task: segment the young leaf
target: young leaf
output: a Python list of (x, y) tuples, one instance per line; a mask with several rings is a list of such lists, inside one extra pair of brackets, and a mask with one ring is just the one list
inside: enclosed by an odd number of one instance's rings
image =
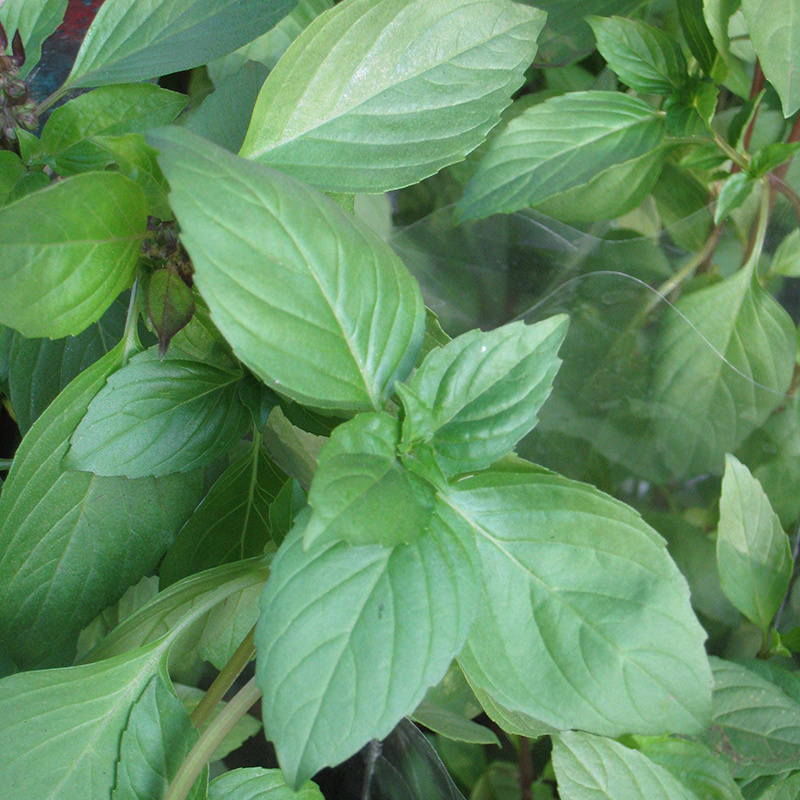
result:
[(103, 87), (79, 96), (56, 109), (48, 119), (42, 132), (40, 153), (38, 157), (54, 167), (61, 176), (94, 170), (102, 170), (111, 160), (110, 155), (90, 138), (137, 133), (172, 122), (189, 101), (185, 95), (163, 89), (152, 84), (129, 84)]
[(262, 710), (267, 737), (275, 743), (279, 761), (288, 781), (296, 786), (324, 766), (340, 763), (372, 739), (385, 737), (402, 717), (415, 709), (429, 687), (439, 681), (462, 646), (474, 617), (478, 598), (469, 540), (450, 527), (446, 508), (432, 518), (429, 530), (411, 542), (390, 548), (375, 545), (355, 546), (339, 541), (304, 552), (301, 539), (308, 515), (300, 515), (295, 531), (283, 542), (262, 599), (257, 632), (257, 681), (263, 693)]
[(749, 172), (755, 179), (764, 175), (792, 158), (800, 147), (800, 142), (791, 142), (787, 143), (777, 142), (768, 145), (755, 152), (752, 157)]
[(435, 491), (431, 485), (407, 469), (396, 456), (400, 437), (400, 423), (386, 413), (362, 414), (336, 428), (319, 456), (318, 468), (310, 488), (309, 501), (312, 513), (304, 534), (304, 543), (306, 547), (317, 541), (341, 539), (355, 545), (378, 544), (389, 547), (414, 540), (424, 532), (433, 512)]
[(377, 193), (413, 184), (466, 156), (482, 142), (523, 80), (523, 74), (535, 55), (535, 42), (545, 20), (541, 11), (503, 0), (381, 0), (348, 0), (323, 13), (303, 31), (279, 61), (260, 93), (240, 155), (270, 164), (327, 191)]
[(84, 39), (65, 85), (72, 88), (142, 81), (155, 77), (192, 68), (235, 50), (271, 28), (295, 6), (296, 0), (159, 0), (143, 3), (138, 0), (117, 0), (101, 7)]
[(169, 586), (184, 577), (218, 565), (260, 555), (271, 538), (270, 508), (289, 479), (266, 455), (258, 440), (258, 445), (233, 463), (217, 480), (180, 532), (161, 565), (160, 572), (162, 586)]
[(734, 451), (753, 430), (762, 424), (780, 402), (791, 380), (795, 356), (797, 334), (789, 316), (744, 269), (731, 277), (681, 298), (665, 314), (655, 353), (652, 397), (659, 411), (655, 419), (655, 431), (664, 460), (677, 479), (708, 472), (722, 473), (725, 452)]
[(716, 225), (728, 216), (730, 212), (742, 206), (752, 192), (756, 184), (751, 175), (746, 172), (738, 172), (725, 180), (720, 191), (714, 213), (714, 221)]
[(516, 322), (486, 333), (477, 330), (466, 333), (430, 353), (406, 386), (398, 385), (397, 390), (404, 404), (403, 447), (410, 450), (420, 443), (430, 443), (444, 472), (449, 475), (487, 467), (509, 453), (520, 439), (535, 426), (538, 412), (550, 393), (553, 380), (561, 362), (556, 354), (566, 335), (568, 319), (563, 315), (532, 325)]
[(703, 71), (709, 76), (712, 72), (717, 54), (714, 41), (704, 17), (704, 0), (682, 0), (677, 6), (679, 19), (686, 43)]
[(721, 585), (726, 595), (743, 614), (766, 633), (789, 587), (793, 566), (789, 541), (760, 484), (745, 466), (731, 455), (727, 455), (720, 502), (720, 516), (717, 539), (717, 559)]
[(110, 800), (161, 800), (181, 764), (198, 737), (197, 731), (191, 723), (186, 709), (167, 684), (161, 675), (155, 674), (132, 708), (124, 731), (121, 736), (119, 757), (116, 764), (116, 781)]
[(161, 152), (159, 160), (172, 189), (170, 199), (195, 269), (195, 283), (211, 309), (213, 320), (243, 362), (271, 388), (305, 405), (346, 410), (379, 410), (395, 384), (410, 372), (424, 335), (424, 308), (418, 286), (390, 248), (333, 202), (290, 177), (232, 155), (184, 131), (172, 129), (151, 137)]
[(0, 636), (20, 667), (70, 663), (79, 631), (154, 567), (199, 499), (201, 482), (199, 474), (133, 481), (65, 470), (62, 462), (74, 430), (91, 401), (120, 362), (120, 349), (114, 350), (83, 372), (59, 395), (30, 429), (18, 450), (0, 499), (0, 593), (5, 600), (0, 606)]
[(457, 482), (444, 499), (477, 538), (485, 600), (459, 660), (471, 684), (511, 712), (520, 712), (553, 729), (577, 728), (610, 736), (627, 732), (702, 731), (709, 713), (711, 676), (703, 646), (705, 635), (691, 610), (686, 582), (668, 556), (663, 541), (634, 511), (592, 488), (543, 471), (488, 472)]
[(16, 153), (4, 150), (0, 152), (0, 205), (5, 204), (10, 195), (19, 181), (27, 172), (25, 165)]
[(589, 183), (600, 173), (648, 154), (660, 147), (664, 137), (664, 121), (653, 108), (639, 99), (614, 92), (591, 91), (573, 93), (551, 99), (527, 109), (509, 123), (501, 133), (491, 141), (458, 206), (463, 218), (478, 218), (501, 212), (507, 213), (538, 204), (563, 192)]
[(15, 674), (0, 681), (0, 736), (3, 742), (3, 758), (0, 762), (0, 775), (5, 800), (85, 800), (110, 796), (115, 780), (114, 770), (120, 749), (120, 739), (127, 724), (132, 707), (151, 678), (162, 668), (167, 648), (163, 640), (115, 658), (91, 665)]
[(752, 45), (758, 56), (765, 76), (776, 90), (782, 103), (784, 116), (788, 118), (800, 109), (800, 10), (795, 0), (742, 0), (742, 9), (746, 19)]
[(800, 230), (796, 229), (787, 235), (781, 242), (774, 254), (770, 268), (770, 273), (787, 277), (800, 277)]
[(553, 739), (553, 765), (558, 783), (559, 797), (565, 800), (618, 800), (623, 797), (627, 800), (695, 800), (695, 796), (664, 768), (652, 762), (643, 754), (612, 740), (577, 731), (564, 733)]
[(147, 311), (150, 321), (158, 334), (158, 348), (160, 359), (165, 356), (172, 338), (189, 323), (194, 313), (195, 305), (192, 291), (173, 269), (159, 269), (150, 276), (147, 288)]
[(56, 30), (63, 20), (68, 4), (68, 0), (5, 0), (0, 6), (0, 22), (5, 30), (8, 41), (12, 41), (14, 35), (18, 30), (25, 47), (25, 62), (20, 71), (20, 76), (25, 77), (40, 60), (42, 42)]
[(499, 740), (492, 730), (424, 699), (409, 717), (421, 725), (450, 740), (468, 743), (496, 745), (500, 746)]
[(280, 770), (251, 767), (232, 770), (219, 776), (212, 781), (209, 788), (208, 800), (324, 800), (322, 795), (314, 782), (308, 781), (296, 790), (287, 784)]
[(113, 300), (131, 284), (146, 230), (147, 205), (141, 188), (124, 176), (108, 172), (94, 172), (61, 181), (0, 209), (0, 281), (4, 284), (0, 297), (0, 322), (18, 330), (26, 337), (58, 338), (79, 333), (101, 317)]
[(251, 414), (240, 398), (237, 385), (242, 377), (242, 372), (221, 369), (205, 362), (182, 359), (178, 354), (161, 361), (154, 348), (134, 356), (122, 369), (112, 375), (90, 404), (84, 417), (73, 434), (67, 462), (70, 468), (107, 476), (118, 475), (134, 478), (190, 471), (202, 467), (231, 449), (241, 438), (251, 423)]
[(686, 83), (688, 76), (688, 69), (683, 53), (675, 40), (656, 28), (638, 21), (621, 17), (601, 18), (595, 17), (587, 20), (595, 33), (598, 49), (610, 67), (624, 83), (637, 92), (660, 94), (667, 94)]

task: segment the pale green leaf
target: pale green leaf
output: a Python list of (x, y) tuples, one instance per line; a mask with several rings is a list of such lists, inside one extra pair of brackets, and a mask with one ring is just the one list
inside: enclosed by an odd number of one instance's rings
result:
[(489, 472), (459, 481), (446, 496), (446, 501), (477, 538), (485, 600), (459, 660), (474, 689), (482, 688), (498, 705), (556, 729), (575, 727), (613, 737), (626, 732), (695, 732), (704, 728), (709, 714), (711, 677), (703, 645), (705, 634), (691, 611), (687, 583), (667, 554), (664, 542), (634, 511), (593, 488), (546, 472), (527, 471)]
[(71, 87), (95, 86), (139, 81), (192, 68), (232, 52), (274, 26), (296, 4), (295, 0), (116, 0), (101, 7), (83, 41), (66, 84)]
[(303, 514), (280, 550), (262, 600), (257, 633), (257, 681), (263, 693), (262, 711), (267, 737), (275, 743), (279, 761), (290, 783), (299, 784), (324, 766), (340, 763), (372, 739), (386, 737), (403, 716), (414, 711), (429, 687), (439, 681), (462, 646), (474, 617), (478, 597), (469, 539), (450, 526), (446, 508), (433, 517), (428, 531), (413, 541), (389, 549), (378, 545), (354, 546), (339, 542), (303, 551), (302, 536), (307, 517)]
[(108, 172), (97, 172), (73, 177), (36, 192), (0, 209), (0, 281), (4, 285), (0, 297), (0, 322), (16, 329), (29, 338), (41, 337), (56, 338), (77, 334), (99, 319), (119, 293), (131, 284), (146, 231), (147, 205), (141, 188), (124, 176)]
[(538, 204), (552, 197), (590, 182), (597, 174), (650, 153), (661, 146), (664, 136), (664, 122), (655, 109), (637, 98), (614, 92), (577, 92), (547, 100), (524, 111), (509, 123), (503, 131), (491, 141), (458, 206), (464, 218), (484, 217), (496, 213), (507, 213)]
[(68, 4), (68, 0), (5, 0), (0, 6), (0, 23), (4, 27), (9, 42), (11, 42), (15, 32), (19, 31), (25, 50), (25, 63), (20, 70), (20, 76), (25, 77), (40, 60), (42, 42), (56, 30), (63, 20)]
[(308, 781), (296, 791), (286, 783), (280, 770), (252, 767), (233, 770), (218, 777), (212, 782), (209, 788), (208, 800), (324, 800), (322, 795), (314, 782)]
[(250, 451), (232, 463), (218, 479), (181, 530), (160, 567), (161, 586), (167, 586), (186, 576), (209, 568), (262, 554), (268, 542), (272, 541), (270, 508), (287, 481), (287, 477), (269, 458), (260, 445), (260, 436)]
[(477, 330), (466, 333), (430, 353), (406, 385), (397, 386), (406, 411), (403, 426), (403, 449), (412, 451), (419, 443), (430, 443), (444, 472), (449, 475), (487, 467), (509, 453), (521, 438), (535, 426), (538, 412), (549, 395), (560, 364), (557, 354), (567, 332), (568, 319), (563, 314), (533, 325), (515, 322), (487, 333)]
[(714, 70), (720, 74), (714, 76), (720, 79), (725, 79), (735, 93), (746, 99), (749, 94), (751, 79), (745, 64), (731, 52), (731, 41), (729, 30), (731, 17), (737, 12), (741, 5), (741, 0), (703, 0), (703, 15), (707, 26), (725, 69), (721, 70)]
[(762, 794), (758, 796), (758, 800), (796, 800), (800, 794), (800, 772), (793, 774), (787, 778), (778, 779), (773, 785)]
[(5, 800), (92, 800), (109, 797), (115, 780), (115, 766), (120, 748), (120, 740), (132, 707), (151, 678), (163, 668), (166, 646), (163, 641), (96, 664), (15, 674), (0, 681), (0, 736), (3, 742), (3, 757), (0, 761), (0, 779)]
[(738, 172), (726, 179), (721, 187), (714, 212), (714, 221), (716, 225), (734, 210), (742, 206), (751, 194), (756, 185), (755, 180), (746, 172)]
[(774, 254), (770, 268), (771, 273), (787, 277), (800, 277), (800, 229), (796, 229), (787, 235), (781, 242)]
[(580, 732), (567, 732), (553, 739), (553, 765), (558, 783), (559, 797), (563, 800), (642, 800), (696, 800), (693, 794), (664, 768), (652, 762), (643, 754), (611, 740)]
[(688, 68), (682, 51), (676, 41), (658, 29), (639, 21), (622, 17), (601, 18), (593, 17), (588, 20), (596, 36), (598, 49), (610, 67), (624, 83), (636, 91), (644, 93), (667, 94), (686, 83), (688, 76)]
[(681, 298), (666, 310), (654, 355), (652, 400), (658, 411), (654, 421), (657, 443), (666, 464), (678, 479), (708, 472), (722, 473), (725, 453), (734, 451), (747, 436), (764, 422), (772, 410), (781, 402), (791, 380), (795, 358), (797, 334), (789, 316), (745, 269), (733, 276)]
[(763, 489), (747, 468), (731, 455), (726, 455), (726, 465), (723, 479), (717, 540), (717, 557), (721, 586), (726, 595), (741, 612), (766, 633), (789, 587), (793, 566), (789, 541)]
[(266, 162), (327, 191), (378, 193), (416, 183), (449, 164), (459, 161), (482, 142), (523, 80), (523, 73), (535, 55), (535, 41), (545, 19), (541, 12), (504, 0), (348, 0), (321, 14), (299, 36), (276, 65), (261, 91), (241, 155)]
[(224, 370), (200, 361), (193, 361), (170, 355), (161, 362), (156, 347), (135, 356), (123, 367), (112, 375), (91, 402), (85, 415), (72, 436), (67, 463), (70, 468), (107, 476), (120, 475), (135, 478), (190, 471), (202, 467), (231, 449), (241, 438), (251, 423), (250, 413), (237, 392), (242, 372)]
[(424, 700), (409, 716), (413, 721), (451, 740), (469, 743), (495, 745), (500, 746), (500, 742), (492, 730), (444, 708)]
[(800, 4), (795, 0), (742, 0), (742, 9), (746, 19), (752, 45), (758, 57), (765, 76), (779, 94), (783, 108), (784, 116), (788, 118), (800, 109)]
[(304, 544), (340, 539), (356, 545), (379, 544), (389, 547), (416, 539), (426, 528), (434, 508), (434, 488), (405, 467), (397, 457), (397, 448), (400, 438), (400, 423), (388, 414), (382, 412), (360, 415), (336, 428), (321, 453), (308, 498), (312, 513), (304, 534)]
[(0, 606), (0, 635), (19, 666), (58, 664), (71, 661), (79, 631), (155, 566), (200, 497), (201, 477), (197, 474), (133, 481), (65, 470), (62, 462), (69, 445), (69, 439), (91, 401), (120, 362), (119, 347), (78, 375), (35, 422), (20, 446), (0, 498), (0, 592), (5, 600)]
[(273, 389), (301, 403), (322, 408), (381, 409), (396, 380), (405, 378), (414, 363), (424, 334), (424, 308), (418, 286), (389, 247), (335, 203), (288, 176), (223, 151), (182, 130), (172, 129), (151, 138), (161, 152), (159, 160), (172, 188), (170, 199), (182, 231), (182, 239), (193, 260), (195, 282), (210, 308), (213, 320), (239, 358)]

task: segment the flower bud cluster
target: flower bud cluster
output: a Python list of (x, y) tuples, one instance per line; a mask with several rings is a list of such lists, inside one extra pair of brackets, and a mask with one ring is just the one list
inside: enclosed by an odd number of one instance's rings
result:
[(29, 130), (35, 130), (38, 126), (37, 103), (31, 99), (28, 83), (19, 77), (19, 71), (25, 61), (25, 52), (18, 30), (13, 38), (11, 54), (7, 53), (8, 47), (8, 39), (2, 24), (0, 24), (0, 72), (0, 136), (8, 142), (16, 141), (16, 131), (19, 126)]

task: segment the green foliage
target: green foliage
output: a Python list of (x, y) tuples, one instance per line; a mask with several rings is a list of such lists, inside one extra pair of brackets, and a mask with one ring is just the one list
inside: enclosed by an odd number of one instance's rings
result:
[[(795, 800), (800, 760), (800, 603), (796, 581), (800, 500), (800, 418), (796, 281), (800, 273), (800, 68), (797, 0), (112, 0), (65, 18), (66, 0), (5, 0), (0, 9), (0, 383), (4, 450), (0, 457), (0, 785), (7, 800), (318, 800), (337, 791), (337, 800), (513, 800)], [(86, 23), (73, 65), (56, 76), (54, 49)]]

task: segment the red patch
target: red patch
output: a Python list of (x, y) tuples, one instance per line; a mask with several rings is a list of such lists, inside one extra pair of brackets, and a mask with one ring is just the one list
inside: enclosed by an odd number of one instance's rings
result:
[(67, 9), (64, 20), (57, 31), (72, 37), (82, 37), (90, 25), (104, 0), (69, 0)]

